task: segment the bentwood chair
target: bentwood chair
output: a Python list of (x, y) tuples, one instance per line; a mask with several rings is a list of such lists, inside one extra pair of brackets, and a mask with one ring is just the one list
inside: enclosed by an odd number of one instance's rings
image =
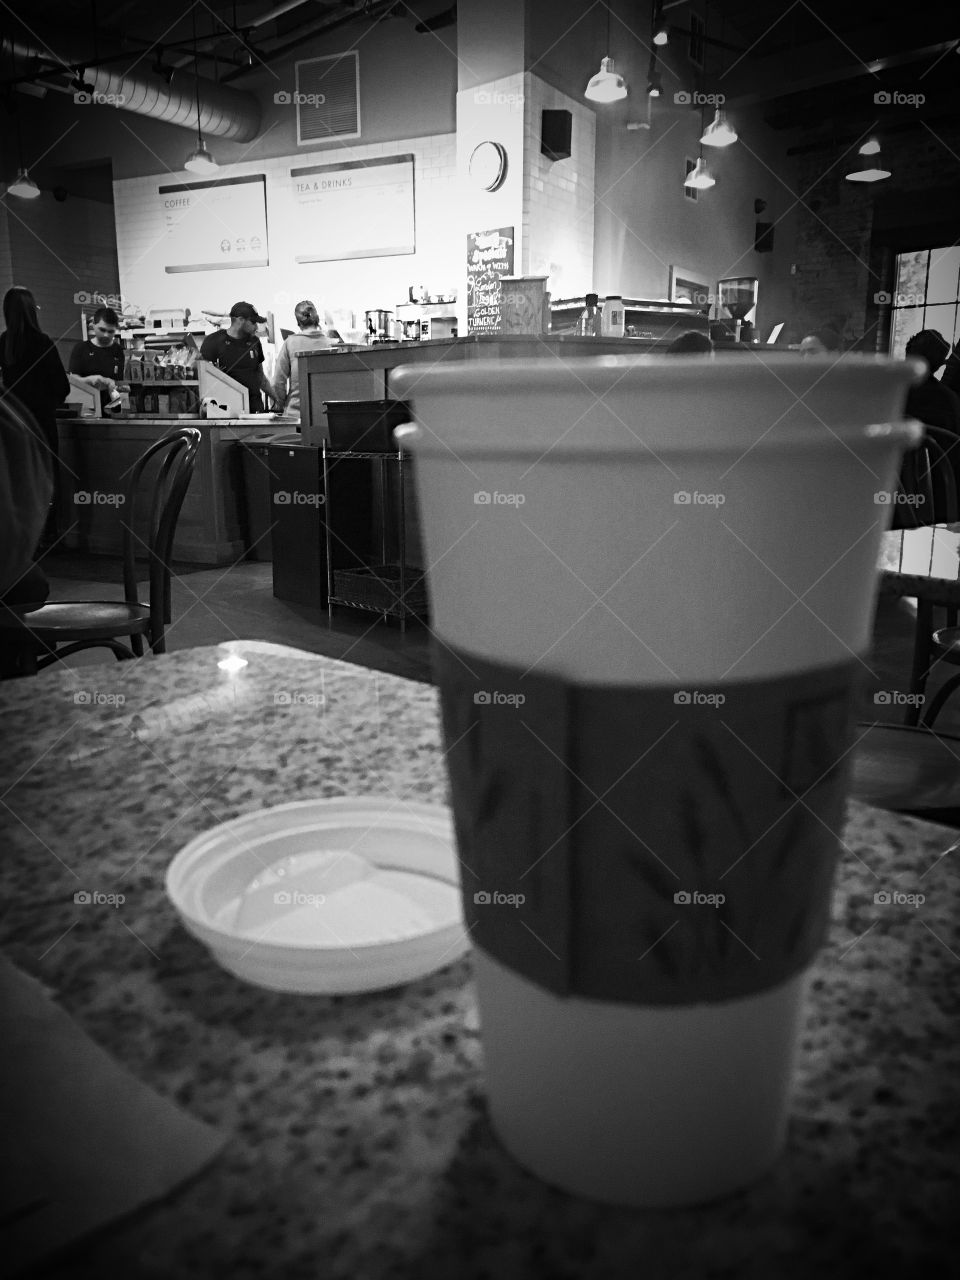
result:
[[(119, 660), (143, 656), (145, 639), (153, 653), (165, 653), (165, 627), (171, 622), (171, 577), (169, 568), (177, 521), (194, 470), (202, 437), (199, 428), (182, 426), (150, 445), (134, 464), (126, 487), (124, 501), (117, 511), (123, 534), (123, 601), (48, 602), (39, 607), (0, 606), (0, 643), (19, 646), (22, 652), (20, 673), (33, 674), (85, 648), (108, 647)], [(140, 602), (136, 576), (136, 555), (139, 550), (149, 563), (149, 602)], [(161, 463), (152, 483), (144, 479), (145, 468), (155, 456)], [(146, 500), (149, 504), (145, 528), (137, 518)]]
[[(960, 474), (960, 440), (938, 429), (928, 427), (922, 444), (904, 459), (893, 531), (886, 536), (886, 562), (881, 571), (880, 595), (916, 601), (909, 689), (904, 724), (861, 724), (853, 762), (852, 795), (869, 803), (900, 811), (938, 813), (938, 820), (960, 825), (960, 738), (933, 730), (933, 723), (947, 698), (960, 683), (960, 677), (947, 682), (924, 713), (928, 677), (939, 660), (960, 662), (960, 630), (956, 627), (960, 598), (960, 526), (958, 522), (958, 478)], [(937, 629), (936, 610), (945, 610), (946, 629)]]
[[(897, 503), (895, 523), (896, 564), (881, 571), (880, 595), (917, 600), (907, 725), (920, 724), (927, 681), (933, 666), (940, 658), (960, 664), (960, 631), (956, 630), (960, 603), (960, 563), (955, 552), (959, 541), (954, 527), (959, 517), (960, 441), (949, 432), (928, 427), (922, 444), (905, 458), (901, 479), (901, 498), (918, 500)], [(959, 681), (952, 681), (937, 695), (921, 719), (928, 728)], [(937, 630), (936, 609), (945, 609), (945, 629)]]

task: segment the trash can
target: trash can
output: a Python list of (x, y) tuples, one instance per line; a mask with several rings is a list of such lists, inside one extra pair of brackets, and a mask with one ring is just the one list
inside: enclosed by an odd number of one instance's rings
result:
[(319, 446), (303, 444), (301, 434), (273, 438), (268, 446), (269, 458), (270, 513), (273, 526), (273, 595), (280, 600), (321, 608), (327, 605), (326, 542), (323, 482)]
[(277, 436), (275, 432), (259, 432), (238, 441), (242, 467), (245, 519), (244, 540), (247, 560), (269, 563), (273, 558), (273, 542), (271, 529), (275, 521), (274, 507), (272, 499), (269, 447), (279, 441), (292, 440), (299, 443), (299, 436)]
[[(402, 472), (395, 466), (380, 466), (375, 459), (371, 469), (373, 489), (373, 545), (381, 548), (382, 558), (389, 564), (397, 564), (399, 557), (400, 487), (402, 474), (404, 513), (405, 562), (412, 567), (423, 567), (425, 562), (414, 481), (414, 460), (409, 454), (404, 457)], [(409, 405), (403, 400), (373, 400), (369, 401), (325, 401), (330, 439), (328, 449), (340, 451), (396, 455), (399, 447), (393, 435), (393, 428), (412, 420)]]

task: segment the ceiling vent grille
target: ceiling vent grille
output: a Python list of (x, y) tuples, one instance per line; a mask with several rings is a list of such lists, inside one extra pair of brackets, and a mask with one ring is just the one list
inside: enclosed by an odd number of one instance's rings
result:
[(359, 82), (359, 61), (357, 50), (344, 53), (296, 62), (296, 97), (299, 145), (314, 144), (336, 139), (340, 140), (360, 137)]

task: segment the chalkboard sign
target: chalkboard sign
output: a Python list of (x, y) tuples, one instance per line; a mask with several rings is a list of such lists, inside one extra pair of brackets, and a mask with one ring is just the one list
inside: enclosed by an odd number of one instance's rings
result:
[(502, 277), (513, 275), (514, 262), (514, 226), (482, 232), (470, 233), (467, 237), (467, 333), (498, 333), (502, 331)]

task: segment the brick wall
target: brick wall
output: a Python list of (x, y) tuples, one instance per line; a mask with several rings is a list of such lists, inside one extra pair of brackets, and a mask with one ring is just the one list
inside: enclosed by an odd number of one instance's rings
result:
[(116, 238), (112, 207), (99, 201), (71, 196), (59, 203), (49, 190), (43, 190), (39, 198), (27, 202), (8, 197), (6, 209), (11, 261), (5, 281), (30, 288), (40, 306), (40, 326), (55, 342), (66, 365), (73, 344), (81, 337), (79, 304), (73, 300), (79, 291), (116, 293), (119, 289)]
[(849, 166), (845, 155), (829, 144), (818, 145), (808, 137), (800, 140), (798, 146), (812, 148), (798, 156), (798, 191), (805, 194), (797, 214), (796, 269), (793, 292), (793, 341), (816, 328), (827, 326), (838, 331), (846, 347), (855, 345), (864, 350), (886, 349), (885, 332), (873, 298), (877, 291), (888, 288), (891, 282), (884, 278), (884, 258), (876, 250), (874, 230), (878, 203), (900, 199), (907, 209), (913, 208), (917, 224), (915, 248), (925, 245), (923, 226), (932, 190), (956, 186), (953, 235), (943, 243), (954, 243), (960, 223), (960, 126), (887, 135), (883, 140), (883, 160), (892, 177), (877, 183), (860, 184), (847, 181), (843, 174)]

